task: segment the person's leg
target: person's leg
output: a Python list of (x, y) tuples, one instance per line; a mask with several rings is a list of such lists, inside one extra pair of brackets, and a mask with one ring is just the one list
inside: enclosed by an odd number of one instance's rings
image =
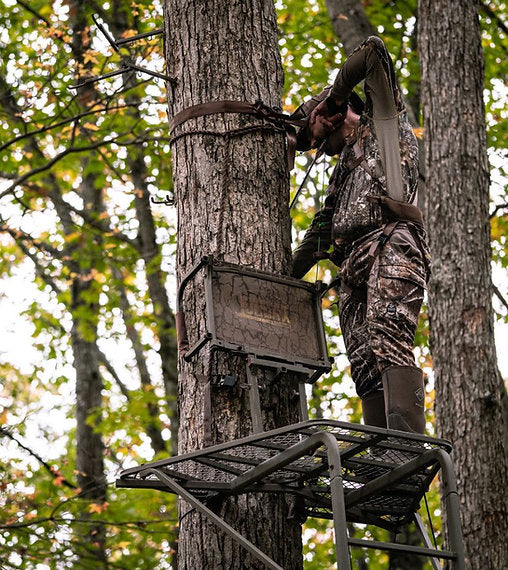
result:
[(392, 237), (375, 262), (369, 277), (366, 319), (371, 349), (376, 357), (377, 365), (382, 377), (387, 425), (391, 429), (420, 433), (424, 433), (425, 428), (423, 375), (420, 369), (416, 367), (413, 353), (414, 337), (424, 293), (424, 270), (417, 262), (422, 257), (412, 237), (407, 231), (401, 231)]
[(361, 399), (364, 424), (380, 427), (386, 427), (384, 400), (381, 375), (377, 365), (376, 357), (370, 346), (369, 337), (366, 320), (366, 304), (356, 300), (342, 290), (339, 295), (339, 301), (338, 306), (342, 333), (351, 367), (351, 373), (357, 392)]

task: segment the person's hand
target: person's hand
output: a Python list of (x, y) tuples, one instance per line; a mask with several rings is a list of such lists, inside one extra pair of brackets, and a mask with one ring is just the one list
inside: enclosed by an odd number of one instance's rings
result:
[(311, 113), (309, 123), (309, 128), (311, 135), (311, 145), (314, 147), (316, 143), (327, 137), (332, 132), (341, 125), (345, 118), (345, 114), (339, 113), (331, 115), (326, 100), (324, 100), (316, 106), (314, 110)]

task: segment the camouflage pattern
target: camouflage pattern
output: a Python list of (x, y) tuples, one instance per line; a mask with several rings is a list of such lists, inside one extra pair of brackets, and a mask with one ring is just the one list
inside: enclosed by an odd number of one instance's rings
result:
[[(367, 201), (367, 196), (387, 196), (385, 177), (377, 143), (374, 122), (370, 117), (364, 114), (351, 138), (350, 144), (346, 144), (330, 180), (328, 195), (334, 203), (334, 210), (332, 224), (332, 240), (339, 238), (351, 242), (380, 227), (384, 223), (380, 206)], [(418, 179), (418, 147), (415, 135), (405, 113), (400, 113), (399, 118), (399, 142), (401, 154), (402, 176), (405, 201), (412, 204), (416, 195)], [(354, 143), (357, 142), (368, 168), (358, 166), (349, 173), (349, 166), (355, 159)]]
[(428, 254), (422, 229), (411, 232), (407, 224), (401, 223), (381, 250), (369, 272), (370, 259), (367, 252), (372, 240), (365, 240), (344, 263), (341, 273), (343, 281), (352, 288), (366, 288), (367, 303), (360, 302), (344, 291), (340, 291), (338, 304), (342, 331), (351, 367), (351, 373), (359, 396), (364, 397), (382, 388), (381, 374), (387, 368), (393, 366), (414, 366), (413, 343), (428, 272), (423, 256)]
[[(348, 58), (347, 64), (342, 67), (331, 91), (332, 95), (338, 99), (345, 97), (348, 90), (348, 83), (352, 81), (359, 68), (368, 65), (368, 76), (365, 81), (366, 109), (353, 133), (349, 136), (330, 181), (328, 194), (335, 205), (332, 226), (332, 239), (340, 238), (353, 241), (382, 225), (383, 219), (380, 207), (368, 201), (367, 196), (388, 196), (385, 173), (381, 157), (375, 125), (375, 116), (387, 119), (397, 117), (402, 180), (404, 201), (411, 203), (415, 200), (418, 181), (418, 144), (411, 125), (408, 120), (394, 74), (392, 62), (384, 44), (380, 38), (370, 37), (355, 50)], [(363, 156), (365, 163), (351, 170), (357, 156)]]
[[(361, 79), (365, 79), (366, 106), (357, 125), (347, 138), (330, 181), (324, 207), (316, 216), (302, 243), (293, 255), (293, 275), (301, 278), (315, 262), (311, 253), (334, 246), (329, 258), (341, 268), (341, 281), (351, 289), (340, 291), (338, 304), (342, 332), (351, 366), (351, 372), (359, 396), (364, 397), (382, 388), (381, 374), (389, 366), (414, 366), (413, 346), (419, 311), (422, 304), (430, 259), (423, 228), (416, 224), (400, 222), (373, 262), (369, 251), (374, 241), (378, 239), (386, 222), (380, 206), (368, 200), (369, 196), (389, 196), (376, 128), (384, 121), (392, 121), (398, 134), (398, 149), (393, 138), (389, 149), (391, 158), (400, 150), (403, 201), (411, 204), (415, 202), (418, 182), (418, 147), (415, 135), (406, 115), (390, 57), (380, 38), (371, 37), (353, 52), (342, 67), (330, 92), (337, 102), (346, 100), (352, 89)], [(308, 129), (301, 129), (297, 148), (308, 149)], [(305, 112), (309, 113), (323, 97), (323, 93), (306, 104)]]
[(327, 357), (319, 343), (320, 336), (315, 291), (311, 286), (303, 287), (297, 282), (284, 283), (228, 271), (214, 272), (212, 290), (215, 333), (220, 340), (239, 345), (250, 351), (264, 353), (296, 361), (300, 359), (309, 360), (319, 360)]

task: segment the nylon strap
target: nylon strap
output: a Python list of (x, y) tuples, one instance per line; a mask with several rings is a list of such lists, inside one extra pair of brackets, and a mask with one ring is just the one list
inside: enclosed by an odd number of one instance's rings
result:
[[(213, 114), (230, 113), (236, 113), (253, 115), (266, 120), (275, 125), (282, 123), (286, 133), (287, 147), (287, 165), (290, 172), (294, 165), (297, 140), (295, 127), (304, 127), (307, 123), (306, 119), (297, 119), (283, 113), (277, 111), (266, 105), (261, 100), (255, 103), (227, 100), (223, 100), (198, 104), (184, 109), (178, 113), (171, 119), (169, 124), (171, 132), (186, 121), (190, 119)], [(243, 134), (254, 130), (253, 126), (248, 126), (232, 131), (227, 131), (224, 133), (216, 133), (208, 132), (207, 134), (223, 135), (228, 134)], [(173, 137), (173, 141), (182, 136), (193, 133), (198, 134), (203, 131), (190, 131), (187, 133), (182, 133)]]
[(225, 100), (198, 104), (184, 109), (175, 115), (171, 120), (169, 124), (171, 131), (189, 119), (213, 114), (228, 113), (237, 113), (255, 115), (273, 121), (279, 121), (289, 125), (303, 127), (306, 123), (306, 119), (295, 119), (285, 114), (274, 110), (260, 101), (253, 103), (239, 101)]
[[(395, 230), (400, 221), (398, 220), (391, 222), (384, 225), (382, 233), (372, 243), (367, 254), (370, 258), (368, 265), (367, 272), (370, 273), (373, 265), (381, 250)], [(341, 289), (347, 294), (359, 302), (363, 303), (367, 303), (367, 289), (365, 285), (359, 287), (353, 288), (341, 281)]]

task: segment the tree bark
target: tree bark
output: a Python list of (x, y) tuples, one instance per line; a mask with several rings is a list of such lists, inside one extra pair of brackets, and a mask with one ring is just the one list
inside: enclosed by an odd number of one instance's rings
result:
[[(98, 292), (93, 290), (93, 282), (90, 278), (91, 266), (74, 251), (70, 262), (76, 276), (72, 280), (71, 301), (72, 322), (71, 339), (76, 377), (76, 466), (78, 486), (82, 489), (80, 497), (94, 503), (103, 504), (107, 496), (103, 457), (104, 449), (101, 433), (94, 427), (99, 423), (102, 404), (102, 390), (103, 386), (96, 344), (97, 330)], [(104, 527), (91, 523), (78, 530), (85, 544), (79, 546), (80, 563), (86, 566), (93, 555), (97, 567), (104, 567), (106, 563), (105, 543), (106, 539)], [(74, 1), (70, 3), (70, 15), (73, 29), (72, 44), (73, 55), (78, 65), (84, 64), (84, 56), (89, 38), (88, 16), (83, 5)], [(101, 190), (96, 187), (94, 174), (84, 174), (78, 190), (83, 201), (83, 210), (92, 216), (99, 216), (104, 209)], [(70, 216), (57, 184), (55, 184), (53, 192), (56, 199), (55, 208), (59, 215), (67, 236), (77, 229)], [(86, 86), (79, 91), (84, 100), (95, 95), (92, 87)], [(85, 520), (91, 516), (87, 505), (83, 505), (81, 517)], [(82, 173), (86, 172), (88, 158), (82, 158)], [(93, 413), (97, 414), (93, 422), (89, 421)]]
[(419, 8), (419, 41), (421, 58), (427, 181), (426, 217), (433, 260), (433, 272), (429, 292), (432, 352), (434, 361), (436, 396), (436, 425), (438, 435), (452, 441), (455, 448), (454, 459), (458, 477), (461, 514), (468, 568), (492, 570), (504, 567), (508, 558), (506, 537), (508, 533), (506, 506), (506, 490), (508, 479), (503, 431), (506, 427), (506, 392), (497, 367), (494, 341), (488, 205), (489, 201), (489, 175), (483, 98), (483, 61), (476, 1), (470, 0), (421, 0)]
[(339, 38), (343, 45), (345, 50), (348, 55), (367, 38), (372, 35), (377, 35), (377, 31), (371, 23), (360, 0), (326, 0), (326, 5), (332, 24), (334, 31)]
[[(177, 272), (179, 281), (204, 255), (212, 254), (218, 259), (264, 270), (287, 273), (290, 261), (289, 179), (285, 162), (284, 137), (253, 116), (224, 114), (191, 119), (179, 127), (172, 135), (189, 134), (175, 140), (172, 147), (174, 190), (178, 214)], [(253, 102), (259, 99), (272, 106), (280, 106), (282, 80), (274, 5), (271, 0), (196, 0), (189, 2), (165, 0), (166, 53), (168, 73), (178, 81), (167, 90), (170, 117), (190, 105), (224, 99)], [(247, 396), (241, 385), (245, 383), (245, 360), (225, 354), (212, 356), (207, 367), (204, 349), (195, 362), (179, 362), (179, 388), (180, 410), (179, 452), (184, 453), (204, 446), (205, 438), (203, 418), (204, 400), (203, 377), (206, 381), (221, 373), (236, 374), (238, 381), (232, 390), (212, 390), (211, 440), (216, 443), (247, 435), (250, 430)], [(258, 494), (237, 497), (214, 506), (218, 513), (284, 567), (297, 569), (302, 567), (300, 523), (289, 517), (291, 499)], [(179, 569), (216, 568), (252, 569), (264, 567), (187, 505), (181, 504), (181, 520), (179, 544)], [(289, 382), (267, 385), (262, 398), (265, 430), (297, 421), (297, 403)], [(185, 298), (188, 328), (202, 326), (204, 316), (202, 295)], [(259, 130), (238, 136), (228, 135), (228, 131), (246, 125), (260, 126)], [(202, 134), (204, 130), (223, 134)]]

